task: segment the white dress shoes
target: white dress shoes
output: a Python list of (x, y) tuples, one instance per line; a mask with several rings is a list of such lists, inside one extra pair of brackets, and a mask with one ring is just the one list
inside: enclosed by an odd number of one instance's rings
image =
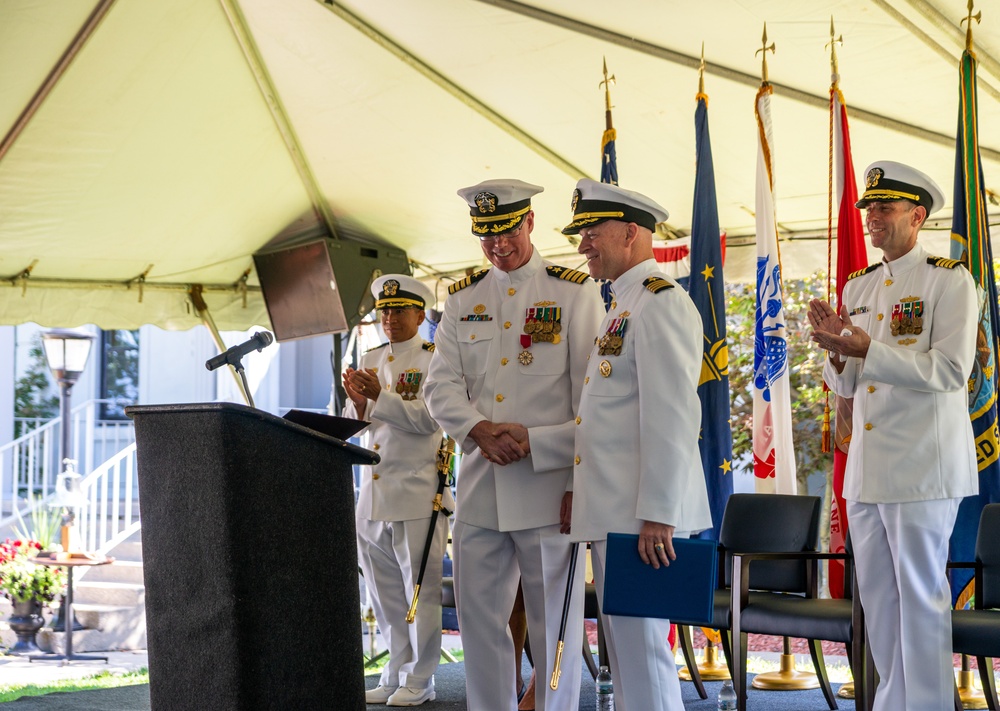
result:
[(420, 688), (400, 687), (388, 698), (387, 706), (394, 707), (400, 707), (417, 706), (427, 701), (433, 701), (437, 697), (433, 686), (421, 689)]
[(386, 704), (394, 693), (398, 690), (398, 687), (386, 687), (382, 685), (378, 685), (377, 687), (366, 691), (366, 704)]

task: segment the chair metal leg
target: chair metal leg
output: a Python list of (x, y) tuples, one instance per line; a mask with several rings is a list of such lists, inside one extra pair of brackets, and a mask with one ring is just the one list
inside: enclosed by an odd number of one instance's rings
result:
[(686, 625), (677, 625), (678, 640), (684, 655), (686, 667), (695, 686), (698, 694), (701, 699), (707, 699), (707, 695), (694, 654), (692, 641), (690, 627)]
[(598, 667), (594, 661), (590, 646), (586, 636), (586, 634), (584, 634), (582, 649), (584, 661), (593, 679), (595, 679), (599, 672)]
[(976, 657), (979, 671), (980, 679), (987, 705), (990, 711), (998, 711), (999, 707), (997, 692), (993, 668), (993, 658), (987, 657)]
[(733, 678), (732, 651), (732, 640), (731, 631), (727, 630), (720, 630), (720, 634), (723, 651), (730, 674), (730, 678)]
[(821, 641), (810, 639), (808, 643), (812, 660), (819, 682), (831, 711), (838, 709), (838, 702), (830, 684), (825, 665)]

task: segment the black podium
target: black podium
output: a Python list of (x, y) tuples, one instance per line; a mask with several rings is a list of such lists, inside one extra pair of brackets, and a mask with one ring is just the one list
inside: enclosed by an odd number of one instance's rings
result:
[(351, 711), (365, 709), (352, 464), (377, 462), (376, 454), (258, 410), (227, 403), (128, 407), (125, 411), (135, 423), (142, 529), (151, 704), (153, 711), (340, 709)]

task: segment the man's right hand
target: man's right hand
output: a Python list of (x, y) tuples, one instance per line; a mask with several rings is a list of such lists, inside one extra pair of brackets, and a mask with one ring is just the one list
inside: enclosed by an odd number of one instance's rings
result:
[(474, 426), (468, 435), (479, 447), (483, 456), (490, 461), (496, 464), (505, 465), (522, 459), (528, 456), (528, 451), (509, 434), (503, 426), (495, 424), (487, 420), (482, 420)]
[(348, 396), (352, 401), (359, 416), (363, 416), (364, 412), (366, 408), (367, 400), (366, 396), (351, 383), (351, 375), (356, 371), (352, 368), (348, 367), (342, 376), (343, 386)]

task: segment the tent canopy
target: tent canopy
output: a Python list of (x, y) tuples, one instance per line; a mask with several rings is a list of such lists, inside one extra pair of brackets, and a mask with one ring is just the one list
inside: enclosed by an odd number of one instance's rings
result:
[[(882, 157), (912, 163), (937, 179), (949, 200), (931, 227), (932, 251), (947, 252), (957, 123), (958, 59), (965, 44), (966, 0), (718, 0), (712, 3), (584, 0), (345, 0), (174, 0), (168, 4), (125, 0), (55, 3), (44, 0), (5, 0), (0, 15), (0, 324), (35, 321), (52, 326), (134, 327), (146, 323), (185, 329), (199, 321), (186, 291), (197, 283), (219, 328), (246, 328), (267, 318), (250, 255), (274, 238), (352, 220), (404, 250), (438, 289), (484, 259), (456, 189), (488, 178), (517, 177), (546, 187), (536, 199), (535, 245), (546, 255), (576, 267), (582, 261), (559, 230), (570, 218), (570, 195), (578, 177), (598, 177), (604, 116), (602, 60), (617, 79), (611, 90), (621, 185), (656, 197), (671, 213), (659, 237), (684, 236), (690, 229), (695, 158), (693, 116), (703, 41), (721, 226), (729, 237), (727, 280), (752, 278), (756, 142), (753, 100), (760, 81), (763, 26), (777, 50), (767, 60), (774, 91), (775, 188), (786, 275), (799, 275), (826, 266), (830, 17), (835, 23), (842, 90), (849, 108), (856, 169)], [(1000, 189), (1000, 11), (981, 2), (984, 17), (973, 29), (980, 66), (979, 123), (987, 189)]]

